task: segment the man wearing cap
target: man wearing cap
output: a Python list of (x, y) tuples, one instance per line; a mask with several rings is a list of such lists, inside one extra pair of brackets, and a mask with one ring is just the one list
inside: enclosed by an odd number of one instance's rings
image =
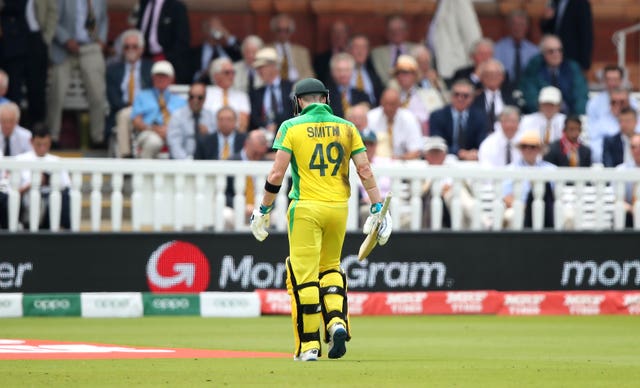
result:
[(174, 81), (174, 70), (172, 64), (165, 60), (155, 62), (151, 70), (153, 87), (141, 91), (134, 99), (131, 116), (133, 123), (133, 127), (137, 137), (140, 158), (155, 158), (161, 150), (165, 143), (168, 123), (173, 112), (186, 105), (186, 101), (181, 97), (169, 91), (169, 87)]
[(274, 135), (280, 124), (284, 121), (293, 116), (293, 113), (290, 101), (290, 96), (292, 88), (292, 83), (281, 78), (279, 69), (280, 59), (275, 49), (271, 47), (266, 47), (259, 50), (256, 54), (256, 58), (254, 62), (254, 66), (263, 82), (263, 86), (251, 91), (249, 96), (251, 107), (249, 130), (260, 128), (264, 128)]
[(370, 214), (363, 229), (366, 234), (371, 233), (373, 223), (381, 222), (377, 240), (383, 246), (391, 235), (391, 218), (389, 213), (381, 217), (382, 199), (361, 138), (353, 124), (332, 114), (328, 102), (328, 90), (318, 79), (305, 79), (297, 82), (294, 91), (295, 115), (301, 109), (300, 115), (284, 122), (278, 131), (274, 146), (277, 150), (274, 163), (266, 181), (261, 205), (251, 216), (251, 230), (257, 240), (262, 241), (268, 236), (269, 217), (287, 169), (291, 164), (293, 183), (289, 196), (291, 200), (287, 214), (290, 257), (286, 259), (287, 287), (291, 300), (295, 344), (294, 361), (316, 361), (321, 355), (321, 326), (324, 321), (324, 338), (328, 345), (328, 358), (333, 359), (344, 357), (346, 351), (346, 343), (350, 338), (350, 328), (347, 308), (347, 278), (340, 266), (341, 252), (346, 230), (350, 190), (349, 179), (350, 161), (354, 162), (359, 177), (371, 201)]
[(349, 108), (354, 105), (361, 103), (368, 103), (369, 99), (366, 93), (351, 86), (350, 84), (355, 64), (353, 57), (347, 53), (338, 53), (333, 56), (330, 61), (330, 65), (331, 79), (327, 86), (332, 97), (329, 104), (334, 114), (339, 117), (344, 117)]
[[(548, 146), (552, 142), (562, 138), (562, 132), (566, 115), (560, 112), (562, 100), (561, 91), (557, 88), (552, 86), (548, 86), (541, 89), (538, 98), (538, 107), (539, 111), (532, 113), (523, 116), (520, 125), (520, 131), (537, 130), (543, 143), (544, 147)], [(542, 151), (545, 152), (545, 147)]]
[[(542, 140), (537, 130), (530, 130), (524, 132), (518, 140), (518, 148), (522, 154), (522, 158), (508, 167), (512, 169), (530, 168), (549, 169), (555, 169), (556, 166), (546, 161), (542, 160), (541, 155), (543, 145)], [(523, 180), (521, 188), (521, 196), (519, 199), (525, 206), (524, 227), (532, 227), (532, 205), (533, 199), (531, 182)], [(544, 213), (544, 227), (548, 228), (553, 227), (553, 208), (554, 204), (553, 187), (552, 183), (546, 183), (543, 198), (545, 204)], [(509, 180), (504, 182), (503, 189), (503, 200), (508, 211), (505, 212), (505, 220), (510, 223), (513, 217), (514, 193), (514, 182)]]

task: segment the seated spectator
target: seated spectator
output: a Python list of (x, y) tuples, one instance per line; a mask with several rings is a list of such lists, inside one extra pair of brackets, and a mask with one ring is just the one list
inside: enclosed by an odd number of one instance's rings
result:
[(370, 129), (375, 132), (378, 141), (377, 152), (378, 156), (404, 160), (418, 159), (422, 148), (422, 136), (419, 123), (413, 114), (408, 110), (401, 107), (400, 96), (399, 92), (393, 89), (386, 89), (381, 96), (381, 105), (368, 112), (367, 117)]
[(409, 30), (406, 20), (400, 16), (396, 15), (391, 17), (387, 20), (386, 31), (386, 36), (388, 44), (376, 47), (371, 52), (371, 59), (377, 74), (384, 85), (389, 82), (391, 72), (399, 56), (404, 54), (409, 55), (417, 44), (407, 41)]
[(509, 14), (507, 18), (507, 24), (509, 31), (508, 35), (499, 40), (494, 46), (495, 58), (501, 62), (506, 70), (512, 87), (517, 88), (520, 77), (529, 61), (532, 58), (539, 53), (539, 48), (526, 38), (529, 30), (529, 17), (526, 11), (522, 9), (516, 9)]
[(291, 38), (295, 30), (295, 23), (292, 17), (286, 14), (278, 14), (271, 19), (270, 26), (271, 30), (275, 37), (275, 41), (271, 45), (276, 51), (280, 59), (278, 71), (281, 79), (287, 81), (294, 82), (298, 80), (315, 76), (311, 63), (310, 51), (305, 47), (291, 42)]
[(506, 166), (514, 162), (517, 163), (522, 156), (516, 147), (516, 141), (520, 119), (520, 112), (516, 107), (507, 105), (503, 109), (499, 116), (499, 120), (495, 131), (485, 138), (480, 145), (478, 152), (478, 160), (481, 165), (486, 166), (497, 167)]
[(255, 89), (263, 85), (260, 77), (257, 73), (254, 64), (256, 54), (264, 45), (264, 44), (261, 38), (255, 35), (248, 35), (243, 41), (241, 47), (242, 59), (234, 64), (235, 74), (233, 88), (249, 94)]
[(429, 49), (424, 46), (418, 46), (413, 50), (412, 55), (417, 61), (419, 78), (417, 82), (420, 88), (436, 96), (431, 104), (431, 111), (438, 109), (447, 104), (449, 100), (449, 93), (445, 82), (433, 66), (432, 55)]
[[(610, 96), (606, 114), (600, 116), (598, 120), (592, 122), (588, 121), (588, 136), (591, 149), (594, 156), (594, 161), (602, 163), (603, 139), (607, 136), (611, 136), (616, 134), (620, 131), (619, 120), (619, 115), (622, 110), (630, 107), (630, 98), (628, 90), (623, 88), (619, 88), (611, 91), (609, 95)], [(635, 129), (640, 132), (640, 125)]]
[(197, 80), (207, 84), (211, 83), (209, 70), (213, 61), (219, 58), (227, 58), (232, 62), (239, 61), (242, 57), (239, 42), (225, 27), (219, 17), (214, 16), (203, 22), (202, 28), (204, 39), (202, 44), (192, 49), (190, 54), (191, 64), (191, 72), (193, 75), (193, 80)]
[(246, 132), (249, 124), (250, 107), (249, 98), (247, 93), (232, 88), (235, 75), (235, 71), (232, 63), (229, 58), (219, 58), (211, 62), (210, 77), (213, 82), (213, 86), (207, 86), (206, 98), (204, 104), (204, 108), (212, 112), (217, 112), (222, 106), (228, 106), (235, 110), (238, 118), (237, 128), (241, 132)]
[(619, 126), (620, 130), (617, 134), (605, 137), (603, 143), (602, 162), (605, 167), (615, 167), (620, 164), (625, 163), (631, 163), (633, 159), (630, 144), (630, 139), (636, 131), (638, 121), (637, 116), (637, 112), (631, 108), (623, 108), (619, 115)]
[[(40, 161), (44, 165), (52, 162), (59, 161), (59, 157), (49, 154), (52, 142), (50, 133), (45, 127), (35, 128), (31, 141), (33, 149), (16, 157), (16, 160), (27, 161)], [(50, 229), (49, 196), (51, 192), (51, 185), (52, 173), (48, 172), (42, 172), (42, 176), (39, 184), (39, 189), (41, 196), (40, 208), (39, 229)], [(19, 191), (22, 197), (21, 217), (26, 228), (30, 228), (30, 215), (31, 211), (30, 192), (32, 184), (32, 175), (31, 171), (26, 170), (21, 173), (20, 187)], [(71, 181), (68, 172), (61, 172), (60, 177), (61, 203), (60, 226), (65, 229), (71, 229), (70, 214), (70, 208), (69, 189), (71, 185)]]
[[(523, 157), (517, 161), (509, 165), (509, 168), (516, 169), (528, 168), (549, 169), (554, 169), (556, 166), (541, 159), (542, 141), (537, 131), (526, 131), (520, 137), (518, 141), (518, 147)], [(524, 227), (532, 227), (532, 205), (533, 199), (531, 182), (523, 180), (521, 190), (521, 201), (525, 206)], [(544, 204), (544, 227), (549, 228), (553, 228), (554, 218), (554, 202), (553, 187), (548, 182), (545, 186), (545, 190), (543, 198)], [(505, 219), (510, 223), (513, 218), (513, 206), (514, 202), (513, 181), (505, 181), (503, 189), (503, 199), (507, 210), (505, 213)]]
[[(0, 229), (8, 229), (8, 195), (9, 183), (8, 174), (4, 171), (0, 169)], [(0, 161), (4, 157), (2, 148), (0, 148)]]
[(480, 65), (489, 59), (493, 58), (494, 52), (494, 44), (492, 40), (488, 38), (482, 38), (474, 43), (471, 47), (470, 54), (469, 54), (472, 61), (471, 65), (460, 68), (456, 70), (450, 82), (451, 83), (460, 79), (465, 79), (471, 82), (476, 90), (479, 90), (483, 88), (480, 76)]
[(139, 154), (140, 158), (156, 158), (165, 144), (166, 135), (168, 123), (172, 113), (187, 104), (183, 98), (170, 92), (169, 87), (173, 82), (174, 78), (173, 66), (167, 61), (155, 62), (152, 68), (152, 88), (143, 90), (135, 97), (131, 115), (136, 136), (137, 146), (140, 150)]
[(264, 128), (274, 137), (281, 123), (293, 116), (293, 110), (290, 98), (293, 86), (291, 82), (280, 78), (280, 69), (279, 71), (280, 60), (276, 50), (270, 47), (265, 47), (257, 52), (254, 66), (263, 81), (263, 86), (253, 91), (250, 96), (251, 109), (250, 124), (249, 129)]
[(355, 88), (351, 87), (350, 82), (352, 78), (355, 63), (353, 57), (347, 53), (339, 53), (332, 57), (330, 63), (331, 79), (327, 85), (331, 97), (329, 104), (335, 116), (343, 117), (351, 106), (362, 103), (368, 103), (368, 96), (363, 92)]
[(315, 56), (313, 63), (313, 67), (316, 74), (316, 78), (322, 81), (326, 85), (330, 79), (331, 75), (330, 68), (330, 62), (332, 57), (337, 54), (346, 52), (350, 38), (349, 26), (343, 20), (336, 20), (331, 25), (329, 33), (329, 49)]
[(496, 59), (490, 58), (481, 64), (478, 70), (480, 77), (482, 88), (478, 91), (480, 92), (474, 99), (473, 106), (485, 113), (488, 131), (493, 132), (496, 121), (505, 105), (517, 106), (519, 101), (514, 98), (514, 91), (510, 85), (505, 80), (505, 71), (503, 65)]
[[(625, 80), (625, 70), (617, 65), (606, 65), (602, 71), (602, 77), (604, 81), (604, 90), (594, 94), (588, 101), (586, 107), (587, 121), (589, 124), (598, 122), (602, 118), (610, 115), (610, 107), (611, 93), (617, 90), (626, 89)], [(629, 96), (629, 106), (637, 110), (638, 109), (638, 105), (637, 101)], [(613, 116), (612, 120), (617, 121), (617, 119)]]
[(130, 139), (131, 129), (131, 107), (136, 96), (140, 91), (152, 87), (151, 72), (152, 62), (147, 59), (142, 59), (145, 43), (141, 32), (133, 28), (124, 32), (121, 36), (123, 55), (119, 60), (108, 65), (106, 70), (107, 94), (110, 110), (106, 120), (106, 133), (111, 133), (114, 126), (118, 147), (118, 156), (125, 157), (131, 157), (131, 143)]
[(8, 75), (4, 70), (0, 69), (0, 105), (1, 105), (12, 101), (6, 97), (6, 95), (8, 91), (9, 83), (9, 79)]
[(246, 135), (238, 131), (237, 126), (237, 117), (235, 111), (229, 107), (221, 107), (216, 114), (216, 131), (207, 135), (198, 137), (196, 143), (196, 149), (194, 155), (194, 159), (199, 160), (228, 160), (234, 155), (240, 153), (244, 145)]
[(202, 83), (195, 83), (190, 86), (187, 105), (176, 110), (169, 121), (167, 132), (167, 143), (170, 155), (172, 159), (193, 159), (194, 154), (198, 137), (205, 136), (214, 132), (217, 124), (215, 114), (211, 111), (203, 108), (206, 92), (206, 86)]
[(32, 146), (31, 141), (32, 135), (30, 131), (18, 125), (20, 118), (20, 110), (17, 104), (11, 102), (0, 105), (0, 124), (2, 135), (0, 138), (0, 146), (5, 157), (10, 156), (15, 156), (27, 152), (32, 151)]
[[(624, 206), (625, 212), (625, 226), (628, 228), (634, 227), (634, 221), (633, 217), (634, 211), (634, 207), (636, 203), (638, 191), (640, 188), (638, 182), (628, 182), (625, 186)], [(640, 168), (640, 134), (635, 133), (630, 137), (630, 145), (632, 157), (632, 160), (627, 161), (617, 166), (617, 170), (631, 170)]]
[(401, 106), (411, 111), (418, 120), (421, 127), (421, 133), (426, 136), (429, 131), (428, 122), (430, 113), (436, 106), (440, 106), (440, 99), (438, 93), (432, 93), (419, 87), (417, 83), (418, 79), (418, 66), (416, 61), (412, 56), (406, 55), (400, 55), (393, 70), (393, 78), (389, 83), (389, 87), (396, 89), (400, 92)]
[(455, 155), (461, 160), (478, 160), (478, 149), (481, 143), (486, 137), (488, 132), (486, 119), (482, 111), (472, 106), (474, 91), (474, 87), (467, 79), (461, 79), (453, 83), (451, 90), (452, 102), (441, 109), (432, 112), (429, 120), (430, 132), (430, 136), (439, 136), (446, 140), (448, 148), (448, 152)]
[(519, 86), (525, 100), (525, 110), (530, 113), (538, 110), (537, 101), (540, 90), (546, 86), (554, 86), (561, 90), (563, 102), (561, 111), (566, 114), (585, 114), (588, 95), (587, 83), (580, 67), (575, 61), (564, 58), (562, 43), (555, 35), (545, 35), (542, 39), (540, 45), (541, 53), (530, 60), (520, 81)]
[[(424, 183), (422, 196), (423, 202), (423, 227), (430, 230), (432, 226), (432, 221), (431, 204), (433, 200), (433, 192), (435, 183), (440, 185), (440, 197), (443, 203), (442, 212), (442, 227), (447, 228), (451, 228), (451, 205), (453, 198), (453, 179), (442, 179), (438, 181), (428, 180)], [(427, 137), (424, 143), (424, 160), (431, 166), (452, 165), (452, 159), (447, 158), (448, 148), (444, 139), (438, 136)], [(468, 229), (471, 223), (475, 201), (472, 196), (470, 188), (464, 181), (460, 188), (459, 197), (462, 209), (462, 229)]]
[(562, 132), (566, 115), (560, 112), (560, 108), (562, 103), (562, 96), (560, 90), (552, 86), (548, 86), (541, 89), (538, 98), (538, 112), (528, 114), (523, 116), (520, 125), (521, 131), (533, 130), (537, 130), (543, 142), (543, 153), (545, 153), (549, 144), (554, 141), (559, 140), (562, 136)]
[(579, 116), (571, 115), (566, 118), (562, 137), (549, 145), (549, 150), (544, 156), (544, 160), (557, 166), (562, 167), (591, 167), (591, 149), (580, 142), (580, 136), (582, 129), (582, 124)]
[(360, 34), (355, 36), (349, 41), (348, 51), (353, 57), (355, 62), (355, 66), (351, 81), (351, 86), (366, 93), (369, 98), (369, 102), (371, 106), (377, 106), (379, 98), (384, 88), (382, 83), (374, 68), (370, 55), (370, 47), (369, 40), (366, 35)]

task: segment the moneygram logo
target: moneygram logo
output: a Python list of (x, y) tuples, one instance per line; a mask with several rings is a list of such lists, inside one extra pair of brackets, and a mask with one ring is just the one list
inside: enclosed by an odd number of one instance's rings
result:
[(162, 245), (154, 251), (148, 261), (146, 270), (147, 280), (149, 287), (152, 292), (188, 292), (195, 293), (205, 291), (209, 285), (210, 275), (210, 266), (207, 258), (199, 248), (192, 244), (180, 241), (172, 241)]

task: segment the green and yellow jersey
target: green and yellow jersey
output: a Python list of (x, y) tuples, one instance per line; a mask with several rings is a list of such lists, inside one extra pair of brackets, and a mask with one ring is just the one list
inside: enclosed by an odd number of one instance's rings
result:
[(308, 106), (302, 111), (300, 116), (287, 120), (281, 124), (276, 138), (273, 147), (291, 154), (291, 170), (293, 185), (289, 195), (290, 199), (326, 201), (347, 201), (350, 196), (349, 171), (349, 163), (352, 155), (366, 151), (365, 147), (358, 131), (352, 123), (334, 115), (327, 104), (314, 103)]

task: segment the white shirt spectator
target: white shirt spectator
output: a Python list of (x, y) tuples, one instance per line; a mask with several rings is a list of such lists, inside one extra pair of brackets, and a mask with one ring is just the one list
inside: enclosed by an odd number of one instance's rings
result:
[[(481, 143), (478, 152), (478, 160), (481, 165), (494, 167), (505, 166), (511, 163), (519, 163), (521, 158), (521, 154), (517, 147), (517, 140), (518, 134), (516, 133), (512, 139), (507, 139), (502, 130), (499, 123), (496, 123), (498, 128)], [(508, 143), (511, 161), (507, 161), (507, 147)]]
[[(228, 97), (228, 103), (231, 108), (235, 110), (237, 114), (244, 113), (248, 115), (250, 114), (250, 105), (248, 95), (247, 93), (231, 88), (227, 89)], [(208, 86), (207, 88), (205, 101), (202, 109), (207, 109), (216, 114), (221, 107), (222, 109), (224, 102), (224, 93), (222, 88), (218, 86)]]
[(378, 140), (377, 156), (386, 157), (401, 156), (408, 152), (418, 151), (422, 151), (422, 135), (419, 122), (416, 118), (408, 109), (402, 108), (398, 109), (393, 119), (392, 128), (392, 136), (393, 144), (389, 144), (388, 120), (381, 106), (368, 111), (367, 117), (369, 128), (375, 132)]
[[(196, 148), (196, 139), (195, 135), (196, 131), (193, 112), (188, 105), (175, 111), (171, 116), (167, 130), (167, 143), (169, 150), (172, 159), (192, 159)], [(209, 134), (214, 132), (216, 125), (216, 117), (214, 113), (206, 109), (202, 109), (200, 113), (199, 124), (207, 127)]]
[[(54, 163), (60, 160), (58, 156), (47, 154), (42, 157), (37, 156), (34, 151), (29, 151), (19, 155), (14, 159), (24, 161), (40, 161), (44, 164), (54, 162)], [(32, 173), (28, 170), (23, 170), (21, 174), (20, 188), (28, 187), (31, 183), (31, 179)], [(61, 174), (61, 185), (60, 189), (70, 188), (71, 182), (68, 172), (64, 171)]]
[[(541, 138), (543, 142), (546, 142), (546, 130), (549, 120), (540, 112), (537, 112), (525, 115), (521, 119), (518, 132), (521, 133), (528, 130), (538, 130)], [(548, 144), (561, 138), (562, 136), (566, 115), (562, 113), (556, 113), (551, 119), (550, 133), (548, 140)]]
[[(32, 146), (31, 141), (32, 135), (30, 131), (16, 124), (9, 138), (10, 150), (10, 155), (4, 155), (7, 156), (15, 156), (32, 150)], [(0, 132), (0, 149), (5, 150), (5, 139), (4, 135)]]

